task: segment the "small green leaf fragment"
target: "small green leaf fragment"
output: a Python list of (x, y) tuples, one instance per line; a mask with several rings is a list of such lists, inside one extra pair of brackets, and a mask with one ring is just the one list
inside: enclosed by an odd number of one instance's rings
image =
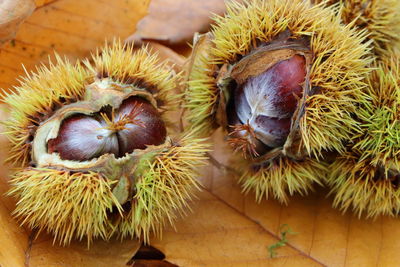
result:
[(286, 246), (287, 241), (288, 243), (287, 236), (288, 235), (294, 235), (298, 233), (294, 232), (293, 232), (289, 226), (290, 225), (284, 224), (280, 226), (281, 238), (278, 242), (269, 246), (268, 247), (269, 255), (271, 259), (277, 255), (276, 249), (280, 248), (281, 247)]

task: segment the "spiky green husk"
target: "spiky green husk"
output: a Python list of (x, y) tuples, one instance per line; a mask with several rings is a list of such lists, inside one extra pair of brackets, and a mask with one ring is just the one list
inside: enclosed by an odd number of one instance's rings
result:
[[(58, 166), (48, 166), (28, 167), (31, 160), (31, 142), (39, 125), (53, 115), (60, 106), (87, 99), (86, 89), (94, 82), (108, 80), (122, 86), (114, 86), (113, 90), (119, 88), (123, 91), (129, 85), (150, 91), (155, 99), (162, 116), (166, 116), (164, 111), (169, 111), (175, 107), (175, 98), (172, 92), (177, 86), (178, 81), (167, 65), (158, 63), (158, 58), (145, 48), (134, 51), (132, 46), (122, 44), (116, 40), (112, 45), (93, 55), (92, 66), (88, 60), (73, 65), (57, 56), (57, 64), (41, 68), (22, 81), (16, 92), (4, 95), (5, 101), (10, 107), (10, 119), (5, 121), (6, 133), (12, 144), (9, 160), (19, 166), (11, 181), (10, 194), (18, 198), (15, 213), (29, 227), (50, 232), (60, 244), (67, 245), (73, 238), (82, 239), (86, 237), (89, 243), (96, 238), (107, 239), (114, 234), (121, 236), (142, 237), (148, 242), (150, 231), (160, 232), (162, 227), (167, 221), (171, 222), (185, 208), (197, 185), (195, 180), (196, 168), (204, 163), (204, 154), (208, 146), (203, 143), (201, 139), (195, 139), (193, 133), (189, 133), (183, 138), (167, 138), (166, 143), (159, 147), (151, 147), (134, 155), (139, 158), (129, 162), (138, 162), (131, 171), (127, 169), (127, 175), (133, 175), (134, 179), (135, 195), (131, 197), (131, 205), (121, 205), (113, 192), (117, 180), (112, 181), (96, 170), (104, 170), (103, 164), (96, 169), (96, 159), (87, 162), (89, 167), (83, 171), (76, 170), (72, 171), (65, 167), (61, 159)], [(103, 86), (96, 86), (97, 89), (103, 90)], [(82, 167), (86, 162), (78, 162)]]
[(400, 118), (400, 53), (393, 54), (391, 58), (384, 59), (381, 63), (378, 64), (377, 69), (368, 77), (368, 87), (362, 103), (356, 113), (361, 125), (360, 124), (361, 132), (353, 137), (354, 143), (353, 149), (359, 150), (362, 159), (369, 157), (374, 165), (380, 164), (387, 165), (389, 161), (398, 161), (400, 153), (400, 126), (398, 122)]
[[(347, 0), (343, 1), (337, 0), (332, 0), (324, 3), (324, 4), (329, 5), (340, 3), (338, 11), (342, 19), (345, 24), (350, 24), (361, 30), (366, 29), (369, 34), (367, 39), (372, 41), (373, 52), (379, 56), (388, 56), (392, 52), (394, 47), (399, 44), (400, 26), (400, 2), (396, 0)], [(313, 2), (319, 3), (324, 2), (324, 0), (317, 0)]]
[(393, 184), (391, 180), (394, 177), (385, 176), (384, 172), (380, 171), (378, 166), (374, 166), (369, 159), (359, 160), (359, 156), (355, 155), (349, 155), (336, 160), (330, 167), (331, 171), (328, 180), (328, 184), (331, 188), (331, 192), (335, 195), (333, 205), (344, 211), (351, 209), (360, 217), (363, 213), (368, 217), (375, 217), (379, 215), (387, 215), (394, 216), (399, 214), (400, 210), (400, 191), (397, 185)]
[(295, 192), (306, 193), (314, 182), (319, 183), (326, 173), (327, 164), (323, 162), (323, 151), (330, 150), (344, 153), (345, 147), (344, 143), (350, 140), (358, 125), (352, 115), (366, 87), (365, 77), (371, 70), (370, 65), (373, 59), (370, 53), (370, 43), (365, 41), (367, 35), (366, 31), (358, 31), (350, 26), (343, 25), (335, 7), (325, 7), (314, 5), (309, 1), (297, 0), (281, 0), (259, 1), (247, 1), (243, 4), (232, 2), (227, 3), (227, 14), (223, 17), (215, 17), (216, 24), (211, 33), (197, 40), (195, 44), (186, 97), (192, 125), (200, 125), (202, 129), (198, 134), (207, 135), (217, 122), (216, 114), (221, 100), (220, 91), (217, 85), (219, 68), (225, 64), (233, 64), (247, 54), (260, 43), (270, 43), (280, 34), (289, 30), (293, 39), (310, 39), (309, 45), (312, 55), (309, 78), (311, 88), (318, 89), (316, 93), (307, 98), (304, 113), (300, 120), (299, 126), (300, 140), (298, 151), (306, 151), (310, 157), (300, 161), (281, 158), (265, 162), (263, 167), (257, 171), (257, 165), (248, 160), (239, 170), (242, 174), (241, 181), (246, 192), (252, 189), (256, 192), (257, 199), (272, 196), (286, 203), (289, 195)]
[(321, 185), (322, 180), (326, 179), (327, 171), (327, 163), (321, 162), (307, 158), (305, 161), (297, 161), (286, 158), (279, 158), (268, 163), (264, 166), (257, 169), (256, 171), (252, 170), (248, 170), (242, 174), (240, 181), (242, 185), (243, 191), (247, 193), (251, 190), (255, 192), (256, 200), (260, 201), (264, 198), (268, 199), (272, 196), (274, 198), (283, 203), (287, 203), (290, 195), (291, 196), (297, 193), (304, 195), (313, 190), (313, 185), (317, 184)]
[[(268, 42), (287, 29), (291, 31), (293, 38), (309, 37), (311, 50), (314, 56), (310, 72), (310, 82), (312, 87), (320, 89), (318, 93), (308, 98), (306, 111), (300, 122), (302, 144), (309, 154), (319, 155), (322, 150), (344, 151), (343, 140), (350, 139), (354, 122), (350, 114), (354, 111), (354, 105), (365, 85), (363, 79), (370, 70), (368, 66), (372, 59), (368, 57), (368, 43), (362, 43), (366, 36), (366, 31), (357, 31), (349, 26), (343, 26), (332, 8), (323, 8), (319, 6), (314, 6), (308, 1), (273, 0), (269, 1), (253, 1), (242, 4), (231, 2), (227, 3), (227, 14), (223, 17), (215, 17), (216, 24), (213, 29), (213, 46), (210, 51), (194, 60), (197, 70), (192, 74), (187, 91), (187, 98), (195, 104), (197, 96), (202, 99), (197, 103), (205, 105), (200, 107), (188, 106), (192, 113), (192, 123), (210, 128), (218, 102), (214, 67), (221, 64), (234, 62), (241, 56), (248, 54), (257, 42)], [(209, 114), (196, 117), (196, 112), (203, 114)]]
[(209, 136), (212, 132), (213, 129), (217, 127), (216, 122), (216, 105), (219, 95), (218, 89), (216, 83), (215, 77), (213, 77), (215, 70), (215, 66), (209, 64), (210, 56), (207, 46), (212, 46), (211, 39), (212, 38), (211, 34), (200, 35), (193, 49), (191, 58), (193, 61), (188, 72), (188, 84), (187, 89), (184, 95), (185, 99), (184, 107), (190, 111), (187, 118), (193, 129), (198, 129), (198, 136)]
[(89, 244), (96, 238), (108, 239), (114, 234), (122, 237), (143, 238), (147, 243), (151, 232), (160, 235), (163, 227), (167, 222), (172, 224), (178, 215), (182, 215), (189, 202), (198, 186), (196, 179), (198, 167), (204, 165), (206, 159), (204, 155), (208, 150), (208, 145), (204, 143), (202, 139), (194, 139), (189, 134), (179, 142), (154, 157), (154, 161), (147, 160), (140, 167), (143, 171), (135, 186), (136, 192), (128, 211), (121, 206), (111, 190), (113, 182), (106, 179), (98, 173), (92, 172), (86, 173), (61, 171), (52, 169), (36, 168), (28, 168), (15, 173), (11, 181), (12, 188), (8, 194), (19, 198), (14, 214), (20, 218), (22, 223), (27, 225), (31, 228), (37, 228), (40, 232), (44, 230), (49, 232), (63, 245), (68, 245), (73, 238), (81, 239), (86, 238)]
[(116, 198), (111, 191), (111, 183), (104, 178), (100, 174), (92, 172), (86, 173), (71, 173), (67, 171), (63, 171), (45, 168), (28, 168), (17, 172), (13, 175), (10, 183), (12, 188), (8, 194), (18, 197), (18, 200), (14, 214), (20, 218), (23, 224), (27, 224), (31, 229), (36, 228), (40, 231), (47, 230), (63, 245), (69, 244), (73, 238), (83, 239), (85, 236), (89, 243), (95, 238), (99, 237), (105, 239), (107, 239), (113, 231), (113, 227), (109, 221), (108, 214), (112, 211), (122, 214), (122, 209)]
[(398, 181), (398, 176), (400, 169), (399, 153), (400, 149), (400, 128), (398, 124), (399, 120), (400, 88), (399, 55), (394, 55), (390, 58), (378, 64), (376, 70), (371, 74), (368, 80), (369, 87), (362, 102), (357, 110), (356, 114), (360, 124), (360, 132), (353, 137), (353, 143), (346, 155), (339, 158), (330, 166), (331, 171), (328, 177), (328, 185), (332, 186), (331, 192), (334, 196), (334, 205), (344, 210), (351, 208), (360, 216), (364, 213), (371, 218), (380, 215), (398, 215), (400, 210), (400, 193)]
[(122, 220), (118, 227), (119, 235), (122, 237), (128, 236), (135, 237), (142, 237), (146, 243), (149, 241), (149, 233), (152, 232), (161, 237), (161, 231), (166, 223), (173, 224), (178, 215), (183, 215), (186, 208), (193, 195), (193, 190), (198, 189), (198, 183), (195, 177), (198, 175), (197, 168), (205, 164), (206, 157), (204, 156), (205, 152), (209, 151), (209, 146), (205, 143), (203, 139), (193, 139), (192, 134), (187, 134), (179, 143), (157, 156), (153, 162), (147, 161), (144, 172), (142, 176), (135, 186), (136, 192), (131, 210), (127, 216)]

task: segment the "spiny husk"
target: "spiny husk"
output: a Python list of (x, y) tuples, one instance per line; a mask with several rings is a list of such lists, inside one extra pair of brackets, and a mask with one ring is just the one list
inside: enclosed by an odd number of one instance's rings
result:
[(216, 102), (217, 104), (219, 94), (214, 75), (216, 66), (209, 63), (210, 51), (208, 47), (213, 45), (211, 41), (212, 35), (210, 33), (203, 35), (195, 35), (195, 44), (190, 59), (193, 61), (189, 65), (188, 74), (187, 89), (184, 94), (185, 100), (184, 106), (190, 111), (187, 116), (187, 118), (193, 128), (198, 129), (198, 134), (201, 136), (209, 136), (214, 128), (216, 127)]
[[(148, 243), (150, 231), (161, 236), (161, 231), (166, 222), (173, 224), (179, 213), (183, 213), (198, 186), (196, 179), (198, 167), (204, 165), (207, 158), (203, 156), (208, 150), (208, 145), (204, 143), (202, 139), (194, 139), (189, 134), (178, 143), (172, 146), (156, 156), (154, 161), (147, 160), (140, 168), (144, 170), (135, 187), (136, 192), (128, 212), (119, 204), (111, 189), (114, 182), (107, 180), (98, 173), (92, 172), (86, 173), (61, 171), (52, 169), (36, 168), (27, 168), (14, 174), (10, 182), (12, 187), (8, 194), (19, 198), (14, 214), (21, 219), (21, 224), (26, 224), (31, 228), (37, 228), (40, 232), (44, 230), (50, 232), (59, 243), (63, 245), (69, 244), (73, 238), (82, 239), (86, 237), (89, 245), (95, 238), (109, 239), (114, 233), (122, 237), (142, 238)], [(115, 214), (119, 219), (114, 219), (110, 212)]]
[(399, 43), (400, 25), (400, 1), (396, 0), (333, 0), (328, 1), (320, 0), (315, 0), (314, 3), (321, 3), (328, 5), (339, 4), (338, 12), (345, 24), (350, 24), (361, 30), (365, 29), (369, 34), (366, 40), (372, 40), (373, 52), (379, 56), (386, 56), (390, 55), (394, 47)]
[(369, 217), (375, 217), (379, 215), (398, 215), (400, 210), (400, 192), (398, 183), (400, 168), (399, 154), (400, 148), (399, 108), (400, 100), (400, 80), (399, 55), (393, 55), (393, 57), (378, 64), (376, 69), (368, 78), (369, 86), (365, 96), (356, 113), (360, 126), (360, 132), (353, 137), (353, 143), (346, 155), (339, 158), (330, 166), (331, 171), (328, 177), (328, 185), (332, 186), (331, 192), (334, 196), (334, 205), (344, 210), (351, 208), (360, 216), (364, 213)]
[(67, 171), (63, 171), (45, 168), (27, 168), (14, 173), (10, 182), (12, 188), (9, 194), (18, 198), (18, 200), (14, 214), (20, 218), (23, 224), (27, 224), (31, 229), (36, 228), (40, 231), (46, 230), (54, 236), (54, 240), (58, 240), (62, 245), (66, 245), (70, 243), (73, 238), (83, 239), (85, 236), (89, 243), (95, 238), (99, 238), (107, 239), (113, 231), (113, 227), (110, 222), (108, 216), (109, 212), (114, 211), (122, 214), (122, 208), (111, 191), (111, 184), (98, 173), (91, 172), (87, 173), (71, 173)]
[[(270, 1), (253, 1), (242, 4), (231, 2), (227, 3), (227, 14), (223, 17), (215, 17), (216, 24), (213, 28), (213, 35), (212, 44), (209, 49), (194, 60), (186, 97), (190, 101), (187, 106), (192, 114), (190, 118), (193, 125), (201, 125), (206, 129), (212, 129), (216, 110), (219, 101), (216, 90), (216, 68), (221, 64), (234, 62), (241, 56), (248, 54), (257, 42), (268, 42), (284, 31), (289, 30), (294, 38), (310, 37), (310, 47), (313, 54), (313, 61), (310, 72), (310, 83), (313, 88), (319, 88), (318, 93), (311, 96), (307, 99), (307, 107), (305, 113), (300, 122), (301, 141), (303, 146), (309, 154), (320, 156), (321, 151), (326, 150), (344, 151), (343, 141), (350, 139), (354, 121), (350, 114), (354, 111), (354, 104), (359, 97), (365, 85), (364, 78), (370, 70), (368, 66), (372, 59), (368, 57), (369, 52), (368, 43), (363, 43), (366, 37), (366, 31), (357, 31), (349, 26), (343, 26), (339, 17), (335, 16), (335, 9), (313, 6), (309, 1), (295, 0), (272, 0)], [(196, 102), (199, 107), (194, 107)]]
[[(358, 155), (349, 154), (347, 157), (344, 156), (336, 160), (330, 167), (331, 171), (328, 179), (328, 183), (331, 188), (331, 193), (335, 195), (333, 205), (344, 211), (351, 209), (360, 217), (364, 214), (368, 217), (375, 217), (379, 215), (386, 215), (395, 216), (399, 214), (400, 210), (400, 191), (397, 185), (393, 184), (391, 179), (397, 180), (398, 178), (385, 175), (384, 171), (380, 171), (378, 166), (374, 166), (369, 159), (360, 160)], [(400, 171), (400, 168), (395, 171)]]
[(232, 1), (227, 4), (227, 14), (223, 17), (215, 17), (216, 24), (213, 28), (212, 32), (195, 39), (195, 43), (192, 58), (192, 66), (189, 70), (189, 78), (186, 94), (186, 106), (190, 111), (189, 120), (193, 125), (202, 127), (198, 135), (205, 136), (218, 126), (218, 113), (222, 94), (217, 84), (222, 66), (231, 65), (250, 53), (261, 43), (266, 44), (273, 42), (280, 35), (290, 33), (291, 39), (300, 40), (309, 40), (309, 47), (312, 55), (309, 76), (310, 88), (316, 92), (306, 98), (304, 114), (300, 116), (299, 127), (300, 139), (292, 147), (305, 155), (302, 162), (287, 158), (267, 159), (262, 164), (242, 159), (244, 164), (237, 168), (242, 174), (241, 181), (246, 192), (252, 188), (256, 191), (257, 199), (273, 196), (283, 202), (287, 202), (288, 196), (297, 192), (304, 194), (311, 189), (311, 183), (319, 183), (325, 177), (327, 164), (323, 162), (324, 152), (330, 150), (343, 153), (345, 149), (344, 143), (350, 140), (358, 125), (352, 115), (366, 88), (365, 78), (371, 70), (370, 64), (373, 60), (369, 41), (365, 42), (368, 32), (354, 29), (350, 25), (344, 26), (337, 15), (337, 7), (322, 7), (322, 5), (313, 5), (310, 1), (296, 0), (282, 0), (259, 1), (246, 1), (242, 4)]
[(15, 215), (21, 218), (22, 222), (30, 227), (49, 232), (63, 245), (68, 245), (73, 238), (82, 239), (86, 237), (89, 245), (94, 238), (108, 239), (112, 235), (139, 237), (149, 240), (150, 231), (160, 232), (165, 222), (172, 222), (177, 213), (183, 213), (188, 201), (197, 185), (195, 179), (197, 166), (204, 164), (204, 154), (208, 146), (202, 143), (203, 139), (195, 139), (191, 132), (183, 138), (171, 139), (170, 135), (164, 144), (158, 147), (152, 146), (125, 156), (119, 162), (129, 164), (129, 168), (122, 166), (125, 175), (133, 175), (135, 195), (130, 197), (131, 205), (121, 205), (113, 192), (120, 179), (112, 181), (103, 173), (113, 166), (104, 165), (101, 160), (93, 159), (86, 162), (79, 162), (79, 167), (72, 171), (63, 165), (67, 162), (71, 165), (73, 161), (59, 160), (57, 166), (35, 166), (36, 162), (31, 162), (31, 143), (39, 126), (49, 119), (57, 120), (52, 115), (64, 105), (86, 100), (88, 88), (95, 82), (99, 82), (98, 90), (108, 90), (102, 85), (108, 86), (108, 80), (122, 86), (114, 86), (112, 90), (117, 89), (125, 90), (133, 87), (143, 89), (152, 94), (162, 115), (175, 107), (176, 103), (172, 90), (176, 88), (178, 81), (167, 65), (158, 62), (157, 56), (153, 55), (145, 48), (134, 51), (133, 46), (123, 45), (117, 40), (112, 45), (93, 55), (92, 61), (86, 60), (73, 65), (57, 56), (57, 62), (47, 67), (43, 66), (23, 80), (14, 93), (3, 95), (10, 109), (10, 119), (4, 121), (7, 136), (11, 141), (12, 149), (8, 160), (19, 166), (12, 179), (10, 194), (18, 198)]
[(194, 189), (199, 189), (197, 180), (195, 179), (198, 174), (197, 169), (200, 166), (205, 165), (205, 152), (209, 151), (209, 145), (205, 144), (203, 139), (193, 139), (193, 133), (188, 133), (182, 140), (168, 150), (158, 155), (153, 162), (146, 161), (143, 174), (136, 184), (136, 193), (133, 199), (132, 208), (128, 215), (124, 218), (118, 226), (118, 230), (119, 234), (122, 238), (127, 236), (136, 237), (142, 237), (146, 243), (149, 241), (149, 233), (153, 231), (159, 238), (162, 234), (161, 230), (167, 222), (173, 225), (178, 215), (184, 215), (189, 202), (192, 198)]
[(272, 197), (283, 203), (288, 203), (289, 197), (297, 193), (304, 195), (313, 190), (313, 185), (317, 184), (322, 185), (321, 181), (326, 179), (328, 167), (328, 164), (308, 158), (303, 161), (295, 161), (285, 157), (276, 159), (265, 164), (265, 166), (260, 167), (255, 170), (247, 169), (247, 171), (242, 174), (240, 181), (242, 184), (243, 191), (246, 193), (251, 190), (255, 192), (256, 200), (260, 201), (264, 198), (268, 199), (268, 198)]
[(353, 137), (354, 143), (353, 150), (357, 150), (361, 154), (361, 158), (371, 158), (373, 165), (386, 165), (390, 162), (397, 161), (400, 154), (400, 127), (399, 123), (400, 115), (400, 53), (395, 53), (389, 58), (385, 58), (377, 65), (377, 69), (371, 73), (368, 79), (368, 86), (364, 96), (364, 100), (357, 110), (356, 114), (360, 123), (360, 132)]

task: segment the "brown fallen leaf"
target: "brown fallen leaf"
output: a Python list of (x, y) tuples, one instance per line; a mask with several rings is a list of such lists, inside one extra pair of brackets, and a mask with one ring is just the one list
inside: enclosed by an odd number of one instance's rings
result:
[(183, 43), (191, 41), (195, 32), (205, 32), (209, 29), (211, 21), (210, 17), (213, 13), (222, 15), (225, 10), (225, 4), (223, 0), (152, 0), (149, 9), (149, 14), (137, 24), (137, 32), (128, 39), (137, 42), (149, 40), (154, 40), (170, 45)]
[(59, 1), (57, 0), (35, 0), (36, 8), (43, 6), (55, 1)]
[(17, 266), (15, 267), (24, 266), (25, 260), (25, 251), (27, 247), (28, 241), (27, 234), (23, 229), (19, 227), (15, 220), (11, 217), (10, 212), (5, 206), (2, 200), (0, 200), (0, 228), (1, 226), (0, 237), (1, 246), (0, 253), (0, 265), (6, 267), (11, 266), (9, 267)]
[[(7, 141), (4, 135), (0, 135), (0, 147), (3, 148), (0, 153), (0, 206), (0, 243), (2, 248), (0, 250), (0, 266), (4, 267), (13, 266), (24, 266), (25, 260), (25, 253), (28, 246), (28, 233), (22, 228), (18, 224), (11, 214), (15, 204), (15, 201), (5, 195), (8, 188), (8, 167), (3, 164), (6, 157), (6, 147)], [(4, 110), (4, 103), (0, 107), (0, 120), (6, 119), (7, 114)], [(4, 131), (2, 125), (0, 125), (0, 132)]]
[(0, 3), (0, 45), (14, 38), (16, 32), (20, 24), (32, 13), (35, 8), (35, 4), (33, 0), (2, 0)]
[(176, 224), (177, 232), (173, 229), (165, 230), (162, 240), (152, 240), (152, 245), (163, 252), (166, 256), (166, 260), (179, 266), (298, 266), (323, 266), (321, 264), (302, 252), (288, 245), (277, 250), (278, 255), (274, 258), (269, 258), (268, 246), (278, 242), (278, 238), (273, 234), (261, 226), (257, 223), (228, 205), (217, 196), (209, 192), (205, 191), (199, 195), (199, 199), (193, 203), (193, 213)]
[(51, 2), (47, 1), (45, 5), (37, 9), (21, 26), (13, 42), (4, 45), (0, 50), (0, 88), (8, 89), (17, 84), (16, 78), (24, 73), (22, 63), (28, 71), (35, 68), (40, 63), (48, 64), (48, 57), (54, 60), (54, 51), (72, 60), (88, 56), (93, 50), (104, 45), (105, 41), (115, 38), (126, 39), (135, 29), (136, 24), (146, 13), (150, 0), (117, 0), (113, 1), (99, 0), (64, 0)]
[(67, 247), (61, 247), (53, 244), (53, 237), (42, 235), (41, 237), (34, 241), (30, 252), (29, 267), (103, 267), (126, 267), (128, 262), (140, 247), (140, 242), (136, 240), (124, 240), (122, 241), (114, 239), (108, 241), (96, 240), (88, 250), (86, 242), (73, 242)]

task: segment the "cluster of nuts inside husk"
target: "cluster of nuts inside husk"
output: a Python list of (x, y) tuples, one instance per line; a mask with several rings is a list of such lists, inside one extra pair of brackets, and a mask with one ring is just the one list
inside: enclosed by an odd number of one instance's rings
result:
[[(258, 199), (271, 196), (287, 203), (289, 195), (309, 193), (315, 184), (327, 184), (336, 195), (334, 205), (372, 216), (381, 214), (396, 215), (400, 212), (400, 202), (387, 199), (399, 195), (400, 160), (398, 156), (400, 135), (398, 123), (400, 86), (399, 21), (400, 4), (395, 0), (371, 0), (364, 6), (356, 0), (345, 1), (261, 0), (242, 4), (231, 2), (225, 16), (214, 16), (215, 23), (209, 33), (195, 36), (183, 94), (176, 93), (184, 75), (174, 73), (169, 65), (157, 63), (157, 58), (144, 48), (134, 51), (131, 45), (122, 46), (118, 41), (93, 57), (93, 62), (86, 60), (73, 65), (61, 59), (49, 68), (43, 67), (36, 74), (26, 78), (16, 92), (6, 96), (5, 100), (12, 108), (11, 118), (4, 122), (11, 145), (10, 161), (19, 166), (11, 181), (11, 194), (20, 199), (15, 212), (31, 227), (49, 231), (65, 245), (75, 238), (108, 238), (113, 235), (149, 238), (150, 231), (160, 232), (165, 222), (173, 220), (183, 210), (197, 185), (197, 168), (205, 163), (208, 146), (204, 140), (221, 126), (227, 144), (232, 147), (232, 164), (245, 191), (254, 190)], [(183, 133), (176, 132), (167, 113), (178, 107), (175, 95), (182, 96), (189, 124)]]
[(67, 244), (74, 238), (87, 238), (89, 243), (95, 238), (109, 239), (112, 235), (138, 237), (148, 241), (151, 230), (159, 234), (164, 224), (173, 221), (178, 214), (182, 213), (198, 184), (195, 179), (198, 167), (203, 165), (208, 145), (189, 131), (180, 134), (168, 119), (168, 113), (173, 111), (177, 104), (174, 96), (178, 90), (179, 80), (169, 65), (162, 63), (145, 48), (134, 51), (133, 45), (123, 45), (117, 40), (113, 44), (94, 55), (92, 61), (81, 61), (74, 65), (58, 57), (58, 64), (40, 68), (38, 74), (28, 77), (14, 93), (7, 95), (6, 100), (13, 108), (10, 119), (4, 122), (11, 142), (11, 152), (9, 160), (20, 166), (11, 179), (12, 188), (10, 194), (19, 198), (15, 212), (30, 227), (50, 231), (61, 244)]

